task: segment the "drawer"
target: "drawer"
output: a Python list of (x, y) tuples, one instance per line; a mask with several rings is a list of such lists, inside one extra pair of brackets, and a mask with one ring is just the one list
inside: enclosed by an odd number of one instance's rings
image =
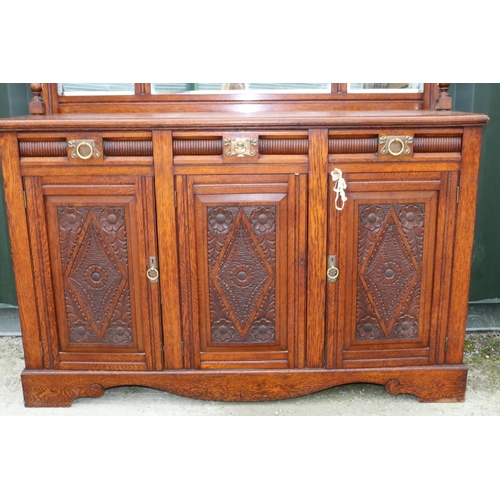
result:
[(151, 133), (104, 132), (79, 132), (69, 131), (60, 133), (40, 134), (19, 134), (18, 140), (21, 171), (23, 176), (38, 175), (81, 175), (84, 168), (85, 174), (94, 175), (117, 175), (128, 174), (151, 175), (153, 171), (153, 149)]
[(386, 129), (376, 131), (347, 130), (343, 131), (330, 131), (329, 138), (329, 158), (331, 162), (370, 160), (380, 162), (404, 162), (429, 159), (451, 161), (461, 160), (462, 140), (462, 129), (433, 130), (393, 129)]

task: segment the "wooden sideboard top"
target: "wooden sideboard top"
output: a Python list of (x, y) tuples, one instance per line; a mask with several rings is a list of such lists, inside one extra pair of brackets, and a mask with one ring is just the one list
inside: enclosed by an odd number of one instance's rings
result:
[(451, 111), (398, 110), (370, 111), (271, 111), (264, 112), (253, 106), (245, 111), (162, 113), (97, 113), (79, 114), (75, 113), (33, 116), (24, 116), (0, 120), (0, 130), (28, 131), (33, 130), (56, 130), (85, 129), (90, 130), (111, 128), (139, 130), (150, 129), (195, 129), (238, 128), (247, 129), (268, 127), (273, 129), (292, 128), (329, 127), (345, 128), (356, 127), (387, 127), (478, 126), (484, 126), (489, 119), (486, 115)]

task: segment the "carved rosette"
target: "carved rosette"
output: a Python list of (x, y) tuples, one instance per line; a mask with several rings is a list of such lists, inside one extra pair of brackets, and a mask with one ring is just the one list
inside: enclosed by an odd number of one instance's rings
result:
[(405, 339), (418, 338), (419, 331), (418, 327), (420, 304), (421, 273), (424, 231), (424, 204), (396, 204), (392, 205), (359, 205), (358, 283), (355, 339), (360, 340)]
[(127, 239), (125, 224), (125, 211), (123, 207), (59, 207), (58, 214), (61, 258), (63, 270), (64, 289), (68, 330), (70, 343), (85, 344), (129, 344), (133, 343), (128, 264)]
[(276, 209), (273, 205), (261, 207), (215, 207), (208, 210), (208, 250), (210, 309), (211, 339), (213, 343), (263, 343), (276, 341), (275, 312)]

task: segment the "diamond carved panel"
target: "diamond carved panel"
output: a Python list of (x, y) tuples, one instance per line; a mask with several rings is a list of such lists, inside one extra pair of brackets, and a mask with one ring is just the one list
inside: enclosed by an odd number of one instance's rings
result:
[(422, 204), (408, 205), (361, 205), (359, 209), (360, 223), (358, 253), (359, 262), (357, 304), (357, 318), (356, 339), (361, 340), (412, 338), (418, 337), (418, 324), (420, 297), (421, 268), (423, 244), (424, 208)]
[(209, 282), (210, 300), (211, 338), (213, 342), (271, 342), (275, 340), (275, 217), (275, 206), (269, 207), (216, 207), (208, 210), (208, 251), (210, 275)]
[(73, 343), (96, 343), (129, 344), (133, 342), (128, 268), (127, 246), (125, 227), (125, 215), (123, 207), (60, 207), (58, 212), (60, 244), (69, 339)]

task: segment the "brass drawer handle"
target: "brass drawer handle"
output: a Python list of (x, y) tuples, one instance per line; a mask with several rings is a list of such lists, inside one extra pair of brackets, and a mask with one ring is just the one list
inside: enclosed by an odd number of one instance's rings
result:
[[(391, 139), (388, 144), (387, 147), (388, 152), (393, 156), (397, 156), (401, 155), (404, 151), (405, 149), (405, 145), (403, 141), (399, 138), (395, 138)], [(398, 142), (399, 143), (401, 147), (400, 147), (399, 151), (394, 151), (391, 146), (394, 142)]]
[[(410, 155), (412, 150), (411, 150), (410, 146), (413, 145), (413, 137), (408, 135), (406, 136), (381, 136), (379, 139), (379, 143), (381, 147), (380, 152), (381, 155), (385, 155), (389, 154), (394, 157), (397, 157), (403, 154), (406, 155)], [(401, 147), (398, 149), (394, 149), (395, 144)]]
[(86, 140), (72, 140), (68, 141), (68, 148), (74, 148), (70, 155), (72, 159), (78, 158), (82, 160), (88, 160), (92, 158), (100, 158), (101, 155), (97, 148), (94, 140), (84, 139)]
[[(92, 145), (87, 142), (82, 141), (77, 145), (76, 149), (76, 153), (79, 158), (83, 160), (86, 160), (91, 158), (94, 152), (94, 149)], [(82, 147), (86, 148), (87, 147), (89, 151), (88, 155), (82, 154), (81, 149)]]

